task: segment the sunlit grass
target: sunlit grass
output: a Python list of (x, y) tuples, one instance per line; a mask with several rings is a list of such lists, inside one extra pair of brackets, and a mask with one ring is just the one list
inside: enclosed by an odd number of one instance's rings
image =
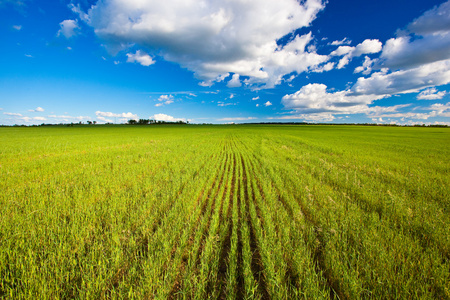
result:
[(0, 297), (18, 299), (43, 298), (133, 298), (219, 298), (223, 299), (350, 298), (450, 298), (450, 146), (450, 131), (446, 128), (402, 128), (347, 126), (192, 126), (101, 126), (21, 128), (0, 128), (0, 206)]

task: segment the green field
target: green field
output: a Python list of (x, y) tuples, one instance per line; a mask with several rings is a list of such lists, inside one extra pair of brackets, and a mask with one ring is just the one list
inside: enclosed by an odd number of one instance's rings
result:
[(346, 126), (231, 125), (227, 126), (84, 126), (74, 127), (0, 128), (0, 299), (50, 299), (65, 298), (88, 299), (116, 298), (135, 299), (206, 299), (369, 299), (450, 299), (450, 129)]

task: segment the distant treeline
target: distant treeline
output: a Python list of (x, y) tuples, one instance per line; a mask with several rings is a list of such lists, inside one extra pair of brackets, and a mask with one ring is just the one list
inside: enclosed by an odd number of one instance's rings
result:
[[(239, 123), (225, 124), (197, 123), (194, 125), (215, 125), (219, 126), (224, 125), (318, 125), (337, 126), (335, 125), (343, 126), (341, 125), (350, 126), (371, 126), (394, 127), (433, 127), (448, 128), (448, 125), (436, 124), (425, 125), (425, 124), (408, 125), (388, 124), (366, 123), (318, 123), (296, 122), (256, 122), (254, 123)], [(160, 121), (149, 119), (140, 119), (138, 120), (129, 120), (125, 123), (117, 123), (119, 124), (109, 123), (101, 124), (97, 125), (97, 121), (88, 121), (85, 123), (81, 122), (75, 123), (67, 123), (51, 124), (43, 123), (39, 125), (17, 125), (19, 124), (11, 125), (0, 125), (0, 127), (31, 127), (54, 126), (70, 126), (68, 127), (79, 126), (94, 125), (99, 126), (112, 125), (177, 125), (182, 124), (186, 125), (190, 124), (189, 121), (183, 122), (185, 121), (168, 122), (170, 121)]]
[(185, 122), (181, 120), (175, 122), (161, 121), (154, 120), (150, 119), (138, 119), (140, 120), (129, 119), (126, 124), (129, 125), (145, 125), (164, 124), (189, 124), (189, 122), (187, 121)]
[(350, 126), (378, 126), (399, 127), (449, 127), (448, 125), (434, 124), (427, 125), (423, 124), (408, 125), (390, 124), (367, 123), (318, 123), (298, 122), (257, 122), (253, 123), (241, 123), (239, 124), (258, 125), (323, 125), (334, 126), (339, 125), (339, 126), (343, 125)]

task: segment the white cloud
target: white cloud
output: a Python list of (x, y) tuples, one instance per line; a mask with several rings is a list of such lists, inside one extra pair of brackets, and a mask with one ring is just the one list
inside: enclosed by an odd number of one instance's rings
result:
[(111, 119), (107, 119), (107, 120), (104, 118), (122, 118), (138, 120), (139, 118), (137, 114), (134, 114), (130, 112), (126, 113), (118, 113), (106, 112), (96, 111), (95, 113), (97, 117), (97, 119), (107, 122), (112, 122), (112, 120)]
[(219, 107), (232, 106), (237, 105), (237, 103), (227, 103), (220, 101), (219, 100), (218, 105)]
[(361, 73), (365, 75), (367, 75), (371, 73), (372, 72), (372, 68), (375, 62), (376, 61), (371, 59), (367, 56), (365, 56), (365, 60), (363, 63), (363, 65), (356, 68), (355, 67), (354, 73)]
[(65, 123), (78, 122), (87, 120), (91, 120), (93, 118), (86, 116), (71, 116), (66, 114), (64, 115), (49, 115), (46, 117), (53, 120), (49, 121), (52, 123)]
[(22, 29), (22, 25), (14, 25), (12, 26), (13, 28), (14, 29), (18, 31), (20, 31)]
[(0, 108), (0, 111), (4, 110), (2, 109), (4, 108)]
[(240, 78), (239, 74), (233, 74), (232, 78), (227, 84), (227, 86), (231, 88), (236, 87), (241, 87), (242, 85), (242, 83), (240, 81), (239, 76)]
[(172, 116), (160, 113), (161, 114), (156, 114), (152, 116), (150, 116), (150, 119), (153, 119), (157, 121), (175, 122), (181, 121), (186, 122), (186, 119), (184, 118), (176, 118)]
[(162, 101), (162, 102), (164, 101), (173, 100), (173, 96), (171, 95), (161, 95), (158, 99), (158, 101)]
[(38, 107), (35, 109), (27, 110), (30, 112), (44, 112), (45, 111), (42, 107)]
[(401, 121), (410, 120), (427, 120), (434, 117), (450, 117), (450, 101), (446, 104), (434, 104), (422, 110), (429, 111), (427, 112), (416, 112), (412, 111), (406, 112), (399, 112), (394, 108), (401, 107), (401, 105), (393, 107), (393, 110), (386, 110), (383, 106), (383, 109), (374, 110), (368, 111), (368, 116), (374, 118), (401, 118)]
[(380, 52), (382, 49), (382, 44), (379, 40), (373, 39), (366, 39), (361, 43), (356, 46), (354, 51), (352, 53), (352, 57), (356, 57), (360, 56), (364, 54), (371, 54)]
[(368, 78), (359, 78), (356, 83), (352, 88), (352, 93), (359, 95), (392, 95), (404, 93), (410, 93), (417, 92), (425, 88), (442, 85), (450, 83), (450, 60), (446, 60), (427, 64), (425, 64), (415, 68), (388, 73), (386, 69), (380, 72), (374, 73)]
[(33, 120), (41, 121), (45, 121), (48, 120), (44, 117), (33, 117)]
[(334, 41), (329, 45), (337, 46), (344, 45), (350, 45), (352, 41), (346, 38), (346, 37), (342, 40), (338, 40)]
[(387, 67), (393, 69), (403, 69), (414, 68), (418, 66), (443, 60), (450, 60), (450, 1), (448, 1), (428, 11), (408, 25), (405, 30), (398, 31), (398, 37), (390, 39), (386, 42), (380, 57), (380, 66)]
[[(399, 32), (399, 37), (387, 41), (378, 59), (371, 59), (366, 56), (363, 65), (355, 69), (354, 73), (371, 74), (373, 67), (380, 70), (367, 78), (360, 77), (352, 87), (343, 91), (327, 92), (327, 87), (322, 84), (310, 84), (303, 87), (294, 94), (284, 96), (281, 104), (297, 113), (318, 113), (347, 114), (364, 113), (372, 116), (376, 119), (401, 118), (408, 118), (425, 119), (435, 116), (446, 117), (448, 113), (435, 110), (429, 113), (417, 112), (404, 112), (392, 111), (382, 114), (374, 115), (374, 108), (369, 107), (374, 101), (400, 94), (415, 93), (422, 91), (416, 98), (421, 99), (441, 99), (447, 92), (438, 92), (435, 87), (450, 83), (450, 20), (450, 0), (440, 6), (429, 11), (407, 26), (406, 30)], [(366, 40), (355, 47), (347, 46), (341, 46), (330, 54), (330, 56), (342, 56), (336, 68), (344, 68), (353, 57), (380, 51), (382, 44), (377, 40)], [(442, 21), (436, 23), (435, 18)], [(448, 21), (443, 22), (442, 17)], [(391, 109), (399, 109), (398, 106)]]
[(4, 112), (3, 114), (5, 115), (17, 117), (22, 117), (22, 114), (18, 113), (16, 113)]
[(162, 95), (158, 98), (158, 102), (159, 101), (163, 103), (159, 103), (155, 104), (156, 107), (160, 107), (164, 105), (164, 104), (168, 105), (174, 102), (174, 97), (171, 95)]
[(408, 25), (408, 30), (417, 34), (422, 35), (432, 34), (447, 33), (450, 29), (450, 1), (448, 1), (438, 6), (437, 6), (432, 9), (427, 11), (420, 17), (416, 19)]
[(97, 116), (97, 119), (101, 121), (106, 123), (110, 123), (114, 122), (114, 120), (106, 118), (106, 117), (101, 116)]
[(58, 37), (62, 35), (68, 39), (78, 34), (78, 31), (80, 28), (77, 20), (64, 20), (59, 24), (60, 26), (60, 28), (57, 34)]
[(323, 84), (308, 84), (295, 93), (294, 94), (286, 95), (282, 98), (282, 103), (285, 108), (294, 110), (298, 112), (311, 113), (319, 113), (330, 112), (343, 114), (354, 113), (359, 113), (364, 111), (367, 109), (367, 105), (371, 103), (375, 99), (384, 97), (382, 96), (375, 97), (371, 95), (367, 96), (366, 95), (354, 96), (350, 95), (351, 91), (348, 90), (331, 93), (327, 93), (327, 86)]
[(302, 120), (302, 121), (315, 123), (320, 122), (330, 122), (334, 120), (336, 118), (330, 113), (314, 113), (310, 114), (300, 114), (292, 115), (277, 117), (271, 117), (267, 119), (276, 120)]
[(81, 20), (85, 22), (89, 22), (89, 15), (82, 11), (80, 4), (76, 4), (78, 5), (76, 6), (72, 3), (68, 5), (70, 6), (69, 7), (72, 11), (73, 12), (78, 15)]
[(44, 117), (33, 117), (23, 116), (25, 117), (21, 117), (16, 120), (19, 120), (27, 123), (31, 123), (35, 121), (39, 121), (40, 122), (45, 121), (48, 119)]
[(348, 55), (344, 56), (341, 60), (340, 58), (337, 68), (340, 69), (344, 68), (350, 61), (350, 57)]
[(272, 105), (273, 104), (269, 101), (268, 101), (263, 104), (267, 107)]
[(255, 101), (260, 99), (260, 97), (258, 96), (253, 98), (252, 97), (252, 101)]
[(358, 57), (364, 54), (372, 54), (380, 52), (382, 49), (382, 44), (379, 40), (373, 39), (366, 39), (361, 43), (354, 47), (350, 46), (340, 46), (334, 51), (330, 53), (330, 56), (344, 56), (340, 60), (338, 64), (338, 69), (342, 69), (344, 67), (350, 62), (353, 57)]
[(29, 54), (25, 54), (25, 56), (29, 58), (33, 58), (33, 56)]
[[(450, 117), (450, 110), (446, 107), (433, 107), (430, 112), (412, 111), (403, 111), (407, 106), (376, 107), (369, 107), (374, 101), (400, 94), (419, 93), (417, 99), (441, 99), (448, 93), (437, 91), (436, 86), (450, 84), (450, 27), (447, 22), (435, 22), (434, 18), (450, 18), (450, 0), (442, 5), (427, 12), (409, 25), (405, 31), (398, 32), (401, 36), (388, 40), (382, 50), (380, 58), (373, 60), (366, 56), (363, 65), (355, 69), (355, 73), (370, 74), (373, 68), (381, 69), (367, 78), (360, 77), (353, 86), (344, 91), (328, 92), (326, 86), (322, 84), (308, 84), (295, 93), (282, 97), (282, 103), (285, 108), (302, 117), (308, 114), (348, 114), (363, 113), (378, 121), (393, 118), (424, 120), (434, 117)], [(330, 54), (330, 56), (342, 56), (337, 67), (342, 68), (349, 62), (352, 57), (364, 54), (376, 53), (381, 47), (381, 43), (376, 40), (367, 40), (355, 47), (341, 46)]]
[(366, 111), (367, 106), (376, 100), (389, 97), (397, 94), (414, 93), (426, 88), (450, 83), (450, 60), (425, 65), (412, 69), (387, 73), (387, 69), (373, 74), (368, 78), (360, 77), (354, 85), (348, 90), (331, 93), (327, 93), (327, 86), (323, 84), (308, 84), (295, 93), (290, 95), (285, 95), (282, 99), (282, 103), (286, 108), (290, 109), (313, 112), (358, 113)]
[[(329, 62), (325, 64), (311, 69), (312, 72), (320, 73), (329, 71), (333, 69), (335, 65), (335, 63), (333, 62)], [(290, 82), (291, 82), (293, 78), (291, 77), (291, 78), (285, 81)]]
[(282, 76), (294, 72), (299, 73), (304, 72), (328, 60), (327, 56), (317, 54), (311, 47), (308, 53), (306, 47), (312, 39), (311, 33), (296, 37), (283, 47), (277, 45), (276, 41), (300, 28), (309, 26), (324, 6), (321, 0), (308, 0), (300, 2), (296, 0), (245, 0), (223, 1), (219, 0), (203, 1), (187, 1), (169, 0), (165, 1), (111, 0), (103, 0), (92, 6), (85, 19), (113, 54), (133, 46), (148, 50), (168, 61), (175, 62), (194, 72), (196, 77), (203, 81), (202, 85), (209, 86), (218, 81), (225, 75), (232, 73), (249, 78), (245, 84), (269, 87), (279, 84)]
[(149, 66), (155, 63), (155, 61), (147, 54), (138, 50), (137, 50), (135, 54), (130, 53), (126, 54), (127, 56), (127, 62), (132, 63), (137, 62), (144, 66)]
[(417, 97), (418, 100), (438, 100), (443, 98), (447, 93), (446, 91), (442, 91), (438, 92), (436, 88), (428, 88), (419, 93)]

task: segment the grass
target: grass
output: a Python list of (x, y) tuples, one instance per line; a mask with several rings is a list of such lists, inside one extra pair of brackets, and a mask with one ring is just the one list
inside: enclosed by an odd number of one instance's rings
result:
[(261, 125), (191, 126), (86, 126), (76, 127), (0, 128), (0, 206), (0, 297), (5, 299), (56, 298), (96, 299), (109, 298), (206, 299), (280, 299), (296, 298), (315, 299), (420, 298), (450, 299), (450, 131), (446, 128), (398, 128), (394, 127)]

